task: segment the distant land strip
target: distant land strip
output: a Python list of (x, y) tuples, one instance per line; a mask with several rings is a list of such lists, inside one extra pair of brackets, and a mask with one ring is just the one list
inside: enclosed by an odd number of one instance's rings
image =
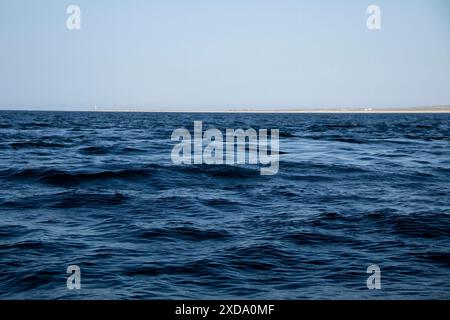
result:
[(278, 109), (272, 108), (259, 108), (255, 107), (237, 108), (215, 108), (211, 107), (197, 108), (194, 107), (190, 108), (171, 107), (161, 108), (148, 108), (120, 107), (116, 108), (96, 106), (92, 108), (69, 109), (53, 108), (29, 108), (25, 107), (15, 108), (0, 108), (0, 111), (63, 111), (94, 112), (121, 112), (178, 113), (365, 113), (363, 114), (378, 113), (450, 113), (450, 104), (443, 106), (404, 107), (384, 107), (380, 108), (372, 107), (346, 107), (324, 108), (282, 108)]
[(444, 106), (429, 106), (397, 108), (393, 107), (389, 108), (355, 107), (315, 108), (282, 108), (278, 109), (274, 108), (259, 108), (255, 107), (237, 108), (186, 108), (178, 108), (174, 107), (149, 109), (145, 108), (103, 108), (97, 107), (96, 111), (107, 112), (172, 112), (179, 113), (183, 112), (192, 113), (450, 113), (450, 105)]

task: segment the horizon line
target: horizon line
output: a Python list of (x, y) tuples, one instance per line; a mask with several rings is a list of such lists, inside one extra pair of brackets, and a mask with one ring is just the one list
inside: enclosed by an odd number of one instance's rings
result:
[(402, 107), (327, 107), (319, 108), (315, 107), (309, 108), (282, 108), (278, 109), (270, 108), (253, 108), (249, 107), (221, 109), (219, 108), (215, 109), (211, 107), (203, 109), (196, 108), (188, 109), (182, 109), (178, 107), (169, 107), (169, 111), (161, 108), (155, 109), (137, 108), (125, 108), (121, 107), (115, 108), (101, 108), (96, 105), (92, 110), (87, 108), (73, 109), (42, 109), (22, 107), (10, 108), (0, 108), (0, 111), (21, 111), (25, 112), (29, 111), (40, 112), (96, 112), (111, 113), (115, 112), (144, 113), (363, 113), (367, 114), (374, 113), (450, 113), (450, 104), (448, 105), (426, 106)]

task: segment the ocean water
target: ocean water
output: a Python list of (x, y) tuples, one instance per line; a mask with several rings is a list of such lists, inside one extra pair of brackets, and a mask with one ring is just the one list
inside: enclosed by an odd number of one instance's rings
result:
[[(0, 117), (0, 299), (361, 299), (449, 299), (450, 293), (450, 114), (237, 114), (139, 113), (15, 112), (2, 111)], [(201, 120), (206, 128), (280, 128), (280, 167), (277, 175), (261, 177), (258, 166), (196, 165), (173, 166), (170, 156), (174, 143), (170, 139), (173, 129), (184, 127), (192, 130), (194, 120)], [(77, 264), (81, 269), (81, 290), (67, 290), (66, 267)], [(366, 268), (374, 263), (381, 268), (381, 290), (368, 290)]]

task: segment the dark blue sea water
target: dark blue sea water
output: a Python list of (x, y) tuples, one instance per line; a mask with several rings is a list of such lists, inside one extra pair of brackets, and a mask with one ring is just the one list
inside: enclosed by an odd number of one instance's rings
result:
[[(163, 299), (186, 298), (219, 299), (381, 299), (450, 298), (450, 115), (440, 114), (377, 115), (349, 114), (212, 114), (25, 112), (0, 112), (0, 299)], [(182, 127), (192, 129), (194, 120), (202, 120), (205, 127), (226, 128), (280, 128), (280, 172), (273, 176), (261, 176), (257, 166), (197, 165), (174, 166), (169, 155), (175, 143), (170, 140), (172, 130)], [(66, 286), (66, 267), (74, 264), (81, 267), (81, 290), (68, 290)], [(382, 290), (368, 290), (366, 267), (376, 263), (381, 269)]]

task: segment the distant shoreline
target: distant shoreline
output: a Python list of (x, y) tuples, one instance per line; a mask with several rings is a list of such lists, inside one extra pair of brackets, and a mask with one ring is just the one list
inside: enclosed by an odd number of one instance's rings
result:
[(450, 107), (419, 107), (415, 108), (352, 108), (327, 108), (321, 109), (317, 108), (313, 109), (291, 109), (269, 110), (251, 110), (241, 109), (231, 110), (228, 112), (243, 113), (359, 113), (363, 114), (378, 113), (450, 113)]
[(262, 114), (266, 113), (289, 114), (372, 114), (415, 114), (450, 113), (450, 106), (439, 106), (437, 107), (424, 107), (402, 108), (314, 108), (284, 109), (259, 109), (253, 108), (231, 109), (220, 110), (208, 109), (201, 110), (199, 109), (188, 110), (176, 109), (175, 108), (167, 110), (161, 109), (150, 110), (146, 109), (132, 108), (98, 108), (95, 110), (81, 109), (83, 110), (67, 110), (45, 109), (40, 110), (36, 109), (28, 109), (24, 108), (12, 109), (0, 109), (0, 111), (7, 111), (54, 112), (87, 112), (108, 113), (119, 112), (140, 113), (243, 113)]

